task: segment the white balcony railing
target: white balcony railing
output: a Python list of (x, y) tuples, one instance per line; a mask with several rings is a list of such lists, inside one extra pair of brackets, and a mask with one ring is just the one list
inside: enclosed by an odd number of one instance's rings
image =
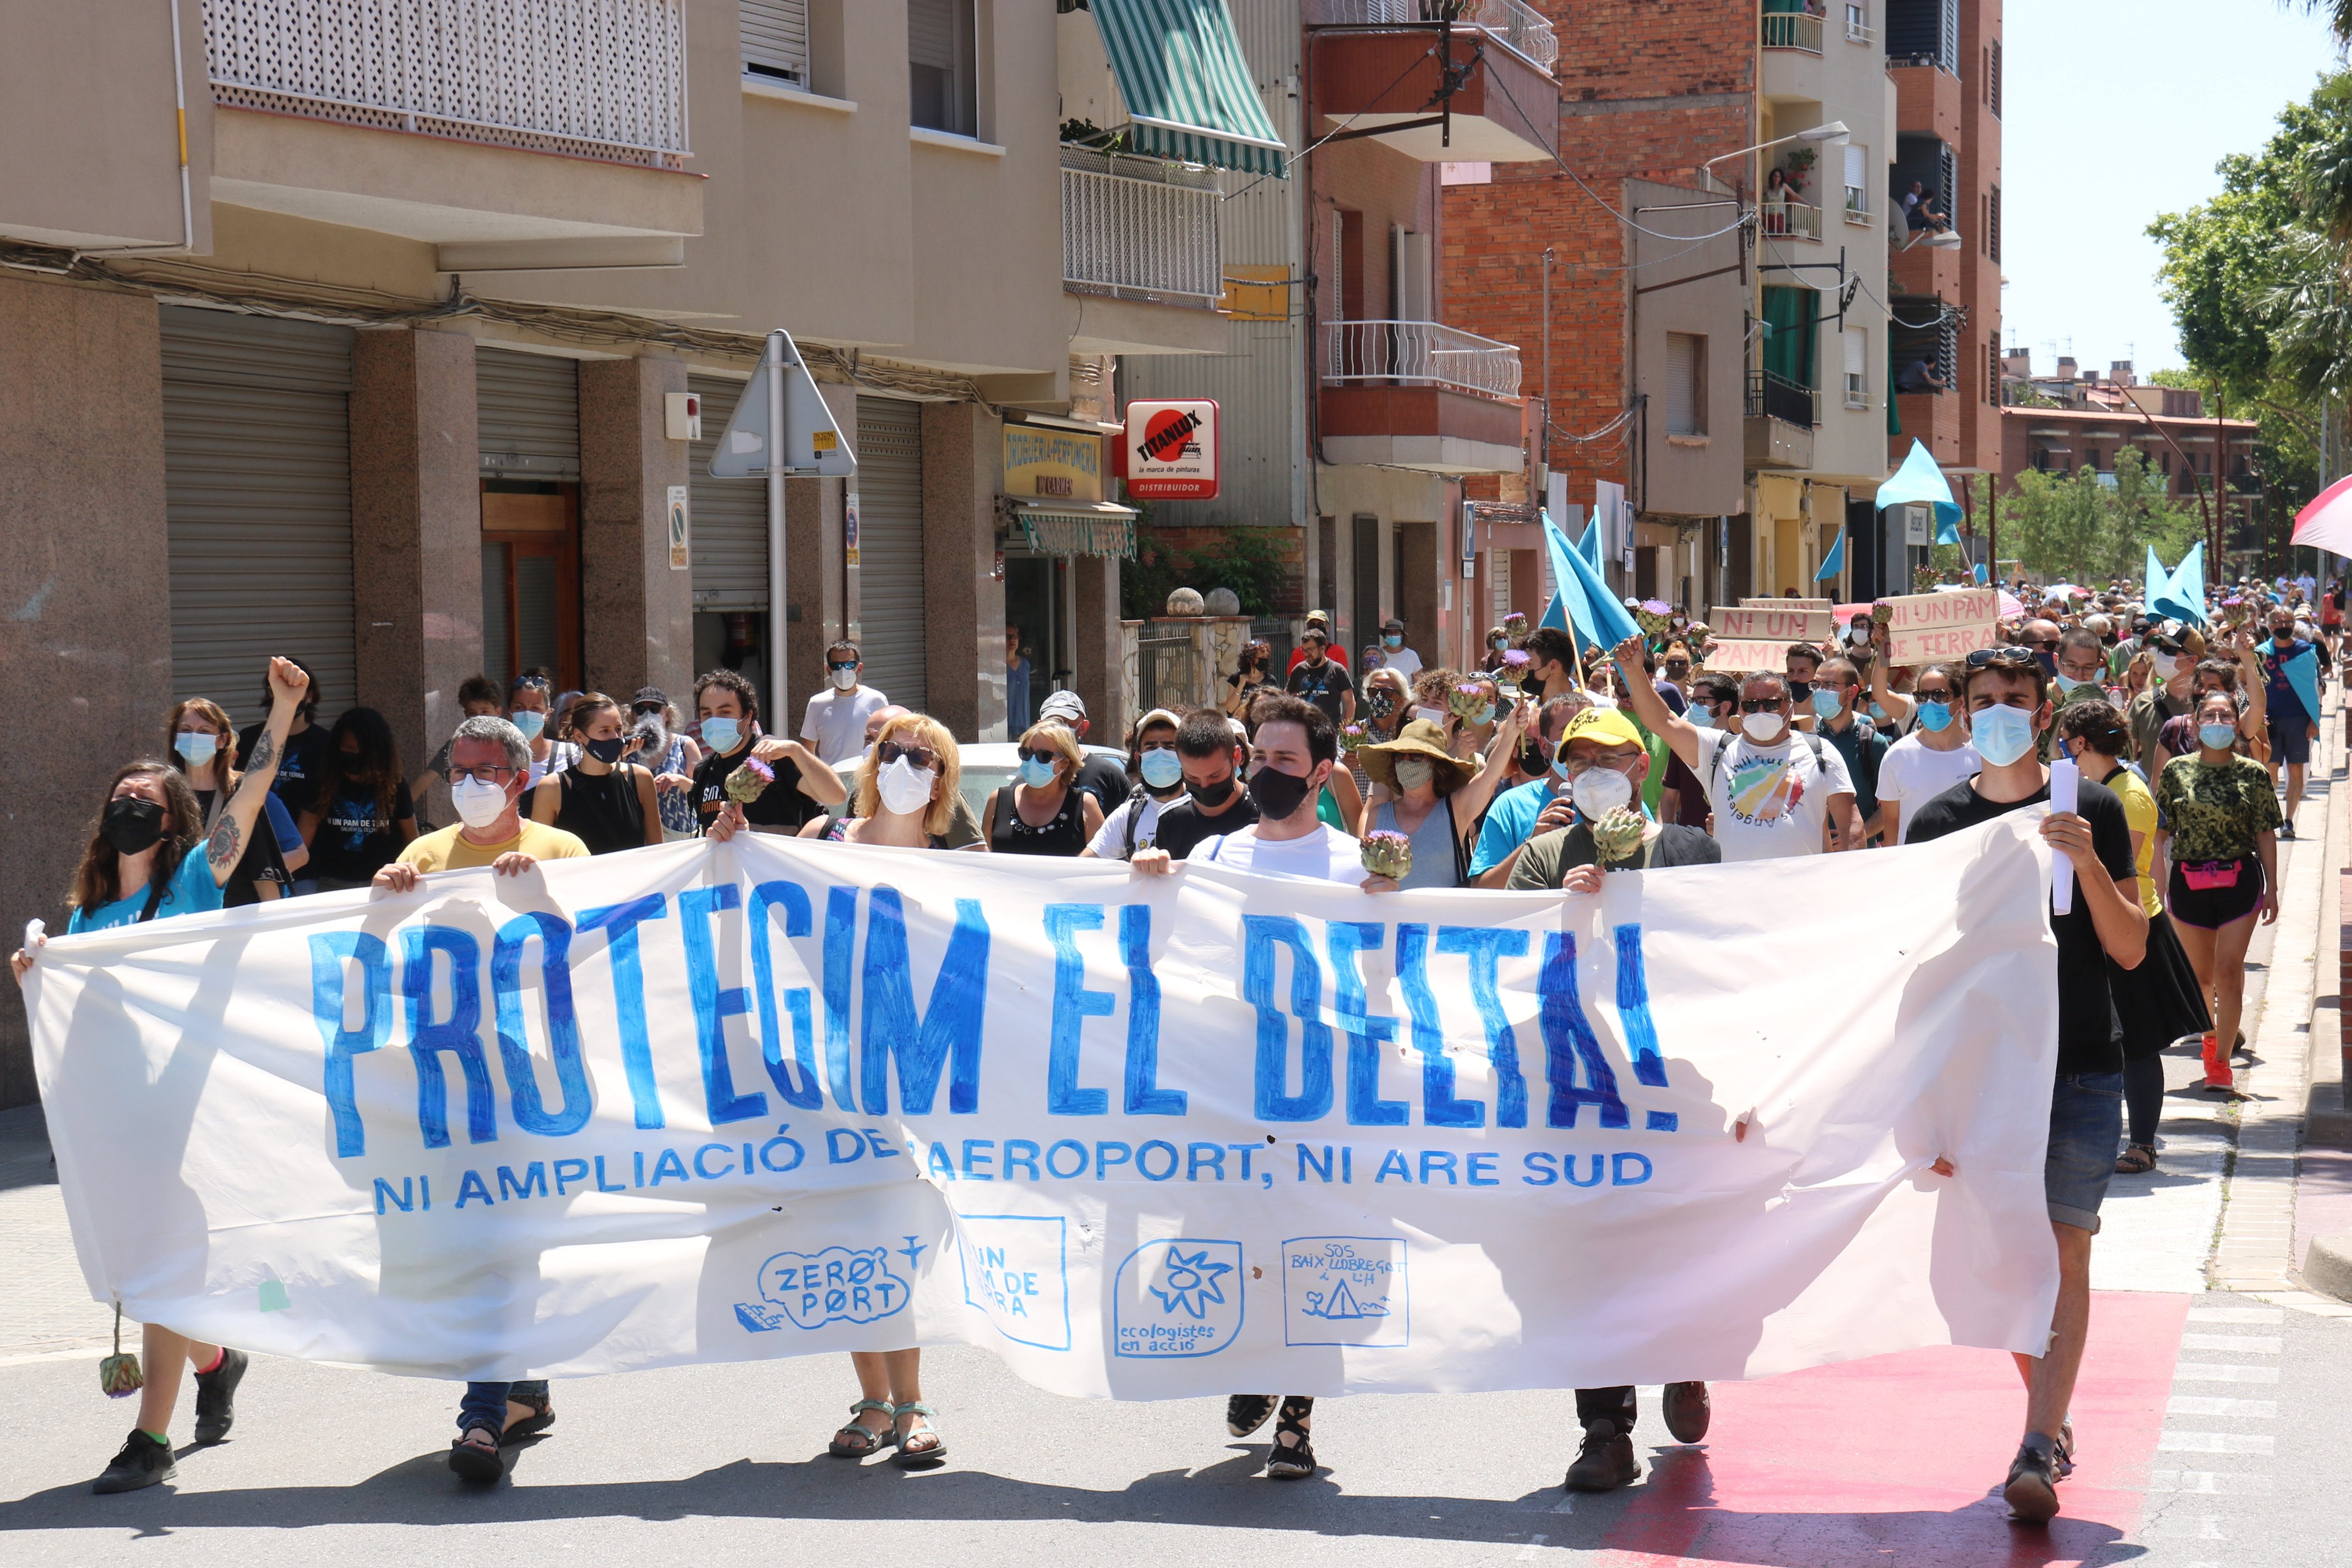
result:
[(1223, 291), (1220, 221), (1221, 198), (1212, 169), (1065, 145), (1062, 149), (1063, 271), (1066, 285), (1078, 290), (1212, 309)]
[(1763, 15), (1761, 43), (1764, 47), (1794, 49), (1819, 55), (1823, 52), (1823, 19), (1821, 16), (1803, 13), (1769, 13)]
[(1438, 385), (1498, 400), (1517, 399), (1521, 383), (1520, 349), (1433, 321), (1358, 321), (1324, 323), (1322, 331), (1321, 380), (1333, 383), (1367, 382), (1415, 385)]
[[(1457, 0), (1461, 13), (1454, 18), (1456, 29), (1480, 29), (1549, 72), (1559, 57), (1558, 37), (1551, 22), (1522, 0)], [(1449, 0), (1304, 0), (1301, 16), (1306, 26), (1397, 26), (1444, 21)]]
[(684, 0), (201, 0), (208, 73), (216, 103), (576, 157), (677, 169), (688, 156)]
[(1782, 203), (1764, 203), (1759, 209), (1762, 230), (1767, 236), (1818, 239), (1822, 237), (1822, 208), (1794, 200)]

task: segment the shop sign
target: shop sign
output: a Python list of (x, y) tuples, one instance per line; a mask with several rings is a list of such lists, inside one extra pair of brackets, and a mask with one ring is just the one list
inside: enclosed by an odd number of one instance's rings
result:
[(1102, 436), (1047, 426), (1007, 424), (1003, 430), (1004, 494), (1025, 499), (1094, 501), (1104, 500)]
[(1131, 499), (1210, 500), (1219, 494), (1218, 404), (1209, 399), (1137, 400), (1127, 405), (1122, 471)]

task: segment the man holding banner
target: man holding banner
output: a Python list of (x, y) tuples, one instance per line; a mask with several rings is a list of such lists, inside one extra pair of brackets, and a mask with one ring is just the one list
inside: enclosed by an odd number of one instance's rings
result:
[[(2067, 1411), (2088, 1333), (2091, 1247), (2122, 1130), (2122, 1029), (2109, 987), (2107, 959), (2127, 971), (2141, 963), (2147, 938), (2128, 824), (2118, 797), (2098, 784), (2082, 780), (2074, 812), (2051, 811), (2040, 834), (2065, 859), (2076, 885), (2063, 912), (2053, 894), (2051, 925), (2058, 945), (2058, 1054), (2042, 1181), (2060, 1264), (2060, 1288), (2047, 1352), (2016, 1358), (2028, 1391), (2026, 1431), (2005, 1483), (2004, 1497), (2018, 1519), (2042, 1523), (2060, 1511), (2054, 1485), (2073, 1468), (2074, 1436)], [(1996, 648), (1971, 653), (1965, 660), (1960, 689), (1983, 771), (1930, 801), (1915, 816), (1906, 842), (1926, 843), (2051, 799), (2050, 771), (2038, 761), (2035, 740), (2054, 718), (2039, 664), (2028, 648)]]

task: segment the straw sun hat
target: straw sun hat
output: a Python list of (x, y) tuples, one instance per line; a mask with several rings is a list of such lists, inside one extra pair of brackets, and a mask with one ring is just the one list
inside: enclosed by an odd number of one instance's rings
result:
[(1433, 783), (1438, 795), (1449, 795), (1475, 777), (1476, 769), (1470, 763), (1448, 754), (1444, 748), (1444, 734), (1440, 726), (1428, 721), (1415, 720), (1403, 724), (1395, 741), (1361, 746), (1355, 754), (1369, 777), (1399, 795), (1403, 793), (1395, 780), (1394, 763), (1399, 757), (1410, 755), (1428, 758), (1435, 766)]

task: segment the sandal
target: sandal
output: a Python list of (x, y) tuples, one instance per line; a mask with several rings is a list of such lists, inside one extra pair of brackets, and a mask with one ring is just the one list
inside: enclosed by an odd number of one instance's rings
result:
[(2155, 1152), (2152, 1146), (2136, 1143), (2128, 1145), (2126, 1150), (2117, 1159), (2114, 1167), (2115, 1173), (2130, 1174), (2147, 1173), (2154, 1169), (2157, 1163)]
[(856, 1417), (867, 1411), (877, 1411), (887, 1416), (893, 1415), (893, 1406), (887, 1402), (861, 1398), (850, 1407), (851, 1420), (838, 1429), (828, 1445), (827, 1452), (834, 1457), (862, 1458), (896, 1443), (898, 1438), (890, 1429), (877, 1430), (859, 1422)]
[(1234, 1394), (1229, 1397), (1226, 1411), (1226, 1422), (1229, 1433), (1235, 1437), (1246, 1437), (1253, 1434), (1273, 1415), (1277, 1403), (1275, 1396), (1266, 1394)]
[[(499, 1448), (499, 1433), (486, 1424), (469, 1427), (453, 1443), (448, 1462), (452, 1471), (465, 1480), (479, 1485), (494, 1484), (505, 1475), (505, 1459)], [(476, 1441), (478, 1433), (483, 1440)]]
[(2062, 1420), (2061, 1432), (2053, 1446), (2056, 1478), (2062, 1481), (2070, 1477), (2074, 1471), (2075, 1446), (2074, 1430), (2070, 1415)]
[[(904, 1469), (926, 1467), (943, 1461), (948, 1447), (929, 1418), (935, 1414), (928, 1405), (919, 1401), (896, 1405), (890, 1407), (895, 1424), (898, 1417), (912, 1415), (920, 1425), (895, 1433), (898, 1452), (891, 1462)], [(909, 1447), (924, 1437), (929, 1440), (924, 1447)]]
[(542, 1432), (551, 1426), (555, 1418), (550, 1394), (516, 1394), (509, 1393), (509, 1403), (523, 1405), (533, 1411), (532, 1415), (508, 1423), (499, 1438), (501, 1445), (512, 1444)]
[(1286, 1396), (1279, 1406), (1273, 1445), (1266, 1464), (1265, 1472), (1272, 1479), (1300, 1479), (1313, 1476), (1318, 1466), (1307, 1425), (1313, 1410), (1312, 1396)]

